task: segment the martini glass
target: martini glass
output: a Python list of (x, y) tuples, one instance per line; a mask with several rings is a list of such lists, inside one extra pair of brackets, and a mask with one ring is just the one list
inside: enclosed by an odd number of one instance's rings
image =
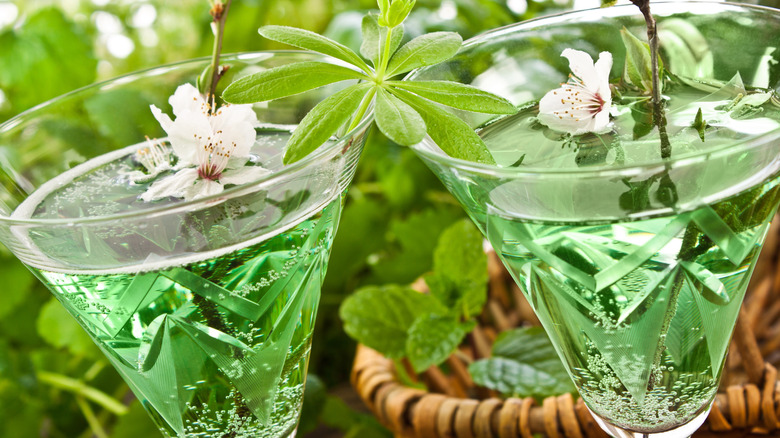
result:
[[(429, 138), (413, 148), (452, 193), (483, 232), (535, 310), (587, 406), (604, 430), (616, 437), (683, 437), (691, 435), (705, 420), (714, 399), (739, 308), (770, 221), (780, 200), (780, 113), (777, 100), (780, 10), (711, 2), (653, 3), (653, 12), (658, 20), (664, 66), (677, 77), (663, 92), (667, 97), (666, 126), (672, 149), (671, 158), (661, 159), (659, 134), (645, 105), (629, 105), (632, 96), (615, 94), (611, 133), (570, 137), (547, 128), (538, 122), (538, 99), (567, 80), (568, 62), (559, 55), (568, 47), (587, 52), (594, 57), (606, 50), (615, 56), (610, 79), (622, 77), (625, 53), (620, 31), (623, 27), (640, 37), (645, 35), (644, 20), (633, 5), (563, 14), (498, 29), (467, 42), (457, 56), (446, 63), (416, 71), (410, 77), (415, 80), (455, 80), (503, 95), (521, 108), (519, 114), (494, 121), (473, 113), (459, 113), (482, 136), (498, 164), (486, 165), (450, 158)], [(741, 99), (758, 93), (765, 98), (760, 104), (738, 106)], [(703, 108), (707, 125), (699, 132), (694, 123), (698, 108)]]
[[(260, 121), (250, 159), (272, 172), (252, 183), (227, 187), (219, 194), (189, 201), (173, 198), (147, 203), (138, 199), (149, 183), (134, 177), (146, 166), (173, 163), (164, 134), (149, 108), (152, 103), (169, 114), (168, 98), (181, 83), (194, 83), (210, 60), (202, 59), (151, 69), (81, 89), (46, 103), (0, 125), (0, 240), (43, 282), (93, 339), (143, 404), (163, 435), (174, 437), (280, 437), (294, 435), (299, 416), (317, 306), (333, 237), (338, 225), (345, 190), (351, 181), (370, 120), (368, 116), (353, 130), (292, 165), (282, 166), (283, 149), (292, 130), (310, 108), (341, 87), (329, 87), (253, 107)], [(297, 52), (259, 52), (224, 57), (233, 77), (293, 62), (310, 61), (332, 62), (322, 56)], [(160, 178), (176, 170), (163, 170)]]

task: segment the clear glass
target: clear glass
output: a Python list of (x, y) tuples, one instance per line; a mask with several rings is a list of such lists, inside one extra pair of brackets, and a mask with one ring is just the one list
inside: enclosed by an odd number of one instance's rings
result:
[[(168, 99), (180, 84), (193, 83), (210, 60), (200, 59), (139, 72), (79, 90), (43, 104), (0, 125), (0, 239), (46, 286), (84, 328), (137, 395), (165, 437), (281, 437), (293, 434), (299, 417), (313, 327), (332, 240), (338, 225), (344, 194), (354, 174), (370, 118), (366, 117), (355, 130), (325, 145), (306, 158), (289, 166), (280, 165), (285, 136), (314, 105), (346, 84), (335, 85), (253, 107), (261, 123), (252, 158), (278, 170), (258, 181), (231, 187), (217, 195), (193, 201), (173, 200), (145, 203), (114, 186), (128, 181), (118, 167), (138, 165), (136, 151), (147, 146), (145, 136), (162, 139), (165, 134), (148, 107), (152, 103), (170, 115)], [(225, 83), (240, 75), (299, 61), (333, 62), (323, 56), (298, 52), (258, 52), (223, 57), (231, 67)]]
[[(493, 148), (498, 165), (484, 165), (447, 157), (429, 138), (413, 148), (463, 206), (488, 239), (532, 305), (588, 407), (607, 433), (622, 437), (688, 436), (703, 423), (714, 399), (741, 302), (770, 221), (780, 200), (780, 123), (765, 120), (760, 136), (749, 129), (706, 151), (691, 125), (693, 114), (683, 127), (692, 133), (691, 147), (673, 148), (671, 159), (661, 159), (657, 142), (626, 145), (626, 159), (608, 158), (613, 151), (603, 150), (601, 165), (584, 165), (602, 145), (599, 141), (571, 152), (561, 142), (552, 159), (567, 158), (566, 165), (550, 166), (544, 153), (534, 154), (537, 143), (527, 144), (528, 133), (516, 127)], [(595, 55), (608, 50), (615, 56), (610, 78), (622, 77), (625, 53), (620, 31), (624, 26), (635, 35), (645, 35), (644, 22), (636, 7), (631, 5), (557, 15), (498, 29), (468, 41), (456, 57), (446, 63), (412, 72), (411, 80), (454, 80), (499, 93), (524, 108), (567, 80), (568, 62), (560, 55), (565, 48), (575, 48)], [(713, 86), (713, 91), (734, 84), (737, 72), (747, 86), (778, 89), (780, 69), (774, 64), (780, 39), (780, 10), (711, 2), (672, 2), (651, 5), (659, 24), (665, 67), (700, 88)], [(484, 115), (464, 112), (460, 115), (486, 138), (500, 125)], [(627, 194), (630, 182), (634, 187), (646, 180), (646, 201), (640, 209)], [(679, 198), (675, 203), (662, 202), (672, 181)], [(520, 166), (508, 166), (519, 158), (520, 147), (527, 153)]]

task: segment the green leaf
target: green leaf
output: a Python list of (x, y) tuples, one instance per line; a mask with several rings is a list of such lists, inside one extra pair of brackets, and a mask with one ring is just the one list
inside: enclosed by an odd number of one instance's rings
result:
[(19, 28), (12, 28), (0, 33), (0, 85), (13, 111), (17, 112), (47, 100), (95, 81), (97, 61), (93, 54), (91, 42), (82, 28), (67, 19), (59, 9), (52, 7), (47, 7), (38, 10), (30, 15)]
[(418, 143), (424, 138), (426, 131), (425, 123), (420, 115), (411, 107), (382, 88), (379, 87), (376, 100), (375, 121), (380, 131), (393, 141), (403, 146), (410, 146)]
[(448, 59), (455, 55), (459, 49), (462, 43), (462, 38), (457, 33), (451, 32), (433, 32), (413, 39), (400, 48), (391, 59), (387, 69), (387, 77), (391, 77), (403, 73), (407, 72), (416, 68), (439, 63)]
[(335, 134), (340, 127), (351, 118), (363, 99), (372, 87), (371, 83), (359, 83), (346, 88), (330, 96), (315, 106), (303, 119), (293, 133), (288, 142), (284, 157), (284, 163), (289, 164), (301, 159), (319, 147)]
[(478, 385), (501, 392), (504, 396), (523, 397), (533, 397), (540, 400), (549, 396), (565, 393), (573, 393), (575, 389), (570, 378), (543, 329), (539, 327), (531, 327), (504, 332), (498, 338), (493, 348), (493, 357), (472, 363), (468, 370)]
[(312, 62), (308, 61), (285, 65), (256, 73), (239, 79), (230, 84), (224, 91), (222, 96), (225, 101), (236, 104), (242, 104), (267, 101), (300, 93), (329, 84), (345, 80), (356, 79), (369, 79), (366, 75), (348, 68), (325, 62)]
[(697, 130), (698, 133), (702, 142), (706, 141), (705, 140), (705, 132), (707, 125), (703, 118), (702, 108), (699, 108), (694, 121), (692, 127)]
[(419, 316), (409, 329), (406, 348), (408, 357), (415, 371), (420, 373), (432, 366), (442, 364), (460, 344), (464, 338), (476, 325), (475, 321), (460, 322), (456, 317), (449, 315), (445, 316), (432, 314)]
[(511, 102), (499, 96), (472, 86), (449, 81), (390, 81), (389, 85), (409, 91), (429, 100), (462, 110), (484, 113), (497, 114), (515, 114), (518, 110)]
[(471, 127), (458, 117), (427, 100), (404, 90), (394, 89), (391, 92), (411, 106), (421, 115), (427, 127), (427, 132), (436, 144), (446, 153), (452, 157), (465, 160), (488, 164), (496, 163), (482, 140)]
[(56, 299), (52, 298), (42, 308), (37, 321), (37, 329), (40, 336), (51, 345), (58, 348), (67, 348), (73, 355), (92, 358), (98, 358), (102, 355), (89, 336), (79, 324)]
[(286, 26), (268, 25), (260, 28), (258, 31), (260, 35), (266, 38), (300, 48), (313, 51), (331, 56), (356, 66), (365, 72), (370, 74), (371, 70), (368, 66), (357, 54), (347, 47), (337, 42), (313, 32), (306, 30)]
[[(367, 14), (363, 17), (362, 24), (362, 32), (363, 40), (360, 48), (360, 52), (364, 57), (372, 62), (376, 69), (379, 65), (380, 59), (384, 52), (384, 48), (386, 40), (388, 28), (378, 25), (378, 18), (376, 14)], [(389, 52), (390, 57), (394, 54), (402, 42), (404, 34), (404, 27), (401, 25), (393, 29), (391, 36), (391, 44)]]
[(601, 5), (599, 6), (603, 8), (605, 7), (609, 7), (614, 6), (617, 2), (617, 0), (601, 0)]
[(369, 286), (358, 290), (343, 302), (340, 309), (340, 316), (344, 323), (344, 329), (348, 335), (365, 345), (376, 350), (390, 358), (400, 358), (406, 355), (407, 332), (418, 317), (432, 312), (444, 314), (446, 310), (433, 296), (419, 293), (409, 288), (395, 285)]
[(438, 298), (446, 307), (454, 309), (467, 318), (480, 314), (487, 298), (488, 275), (487, 270), (487, 257), (483, 250), (483, 237), (481, 233), (469, 219), (463, 219), (450, 226), (440, 235), (437, 248), (434, 253), (433, 270), (433, 275), (426, 279), (432, 294)]
[(30, 272), (16, 258), (4, 257), (0, 266), (0, 278), (2, 278), (6, 285), (3, 289), (3, 297), (0, 301), (0, 318), (3, 318), (10, 314), (24, 299), (26, 295), (30, 293), (30, 289), (34, 282), (34, 278)]
[[(652, 75), (652, 67), (650, 49), (649, 44), (640, 40), (632, 34), (625, 28), (625, 27), (620, 30), (622, 40), (626, 49), (626, 56), (624, 70), (624, 80), (629, 83), (643, 90), (650, 92), (653, 86)], [(659, 57), (659, 77), (663, 77), (663, 64)]]

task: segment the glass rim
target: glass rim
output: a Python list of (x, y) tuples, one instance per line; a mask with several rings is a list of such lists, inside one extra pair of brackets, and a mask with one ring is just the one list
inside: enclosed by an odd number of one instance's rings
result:
[[(452, 157), (443, 152), (441, 153), (421, 148), (420, 145), (427, 144), (437, 145), (428, 135), (419, 143), (410, 147), (419, 155), (435, 162), (463, 170), (500, 177), (534, 179), (555, 177), (600, 178), (615, 176), (628, 177), (659, 171), (671, 166), (684, 166), (707, 160), (711, 157), (732, 153), (736, 150), (747, 150), (780, 140), (780, 126), (772, 130), (739, 142), (729, 143), (710, 150), (694, 152), (669, 159), (608, 167), (580, 169), (572, 168), (564, 170), (542, 167), (511, 168), (470, 161)], [(628, 15), (624, 11), (631, 8), (640, 19), (642, 17), (634, 4), (623, 4), (605, 8), (591, 8), (573, 11), (566, 11), (496, 28), (476, 36), (464, 42), (458, 54), (473, 47), (505, 34), (533, 29), (545, 25), (571, 20), (572, 16), (588, 15), (596, 11), (605, 11), (609, 14), (603, 17)], [(694, 6), (706, 9), (715, 5), (746, 10), (754, 10), (776, 16), (780, 21), (780, 10), (765, 6), (708, 0), (665, 0), (653, 2), (654, 14), (658, 14), (658, 7), (675, 10), (687, 6)], [(410, 72), (403, 80), (413, 80), (430, 67), (421, 67)]]
[[(0, 212), (0, 222), (9, 225), (26, 225), (30, 226), (94, 224), (132, 218), (155, 217), (193, 211), (205, 206), (217, 205), (234, 198), (260, 190), (264, 187), (299, 171), (328, 159), (356, 134), (367, 129), (373, 121), (373, 110), (369, 109), (357, 126), (326, 147), (321, 146), (303, 158), (256, 180), (232, 187), (214, 195), (192, 200), (187, 200), (145, 209), (117, 214), (94, 216), (79, 218), (41, 218), (37, 219), (27, 218), (14, 218)], [(32, 107), (1, 123), (0, 124), (0, 137), (5, 132), (15, 127), (38, 112), (81, 93), (102, 88), (114, 84), (121, 84), (131, 78), (162, 74), (172, 69), (190, 64), (194, 65), (211, 61), (211, 56), (204, 56), (151, 67), (123, 74), (119, 76), (90, 84), (55, 97)], [(251, 59), (258, 58), (262, 60), (264, 55), (304, 55), (318, 58), (341, 65), (353, 67), (344, 62), (320, 53), (302, 50), (268, 50), (258, 51), (237, 52), (222, 55), (222, 61)], [(25, 196), (32, 196), (33, 192)]]

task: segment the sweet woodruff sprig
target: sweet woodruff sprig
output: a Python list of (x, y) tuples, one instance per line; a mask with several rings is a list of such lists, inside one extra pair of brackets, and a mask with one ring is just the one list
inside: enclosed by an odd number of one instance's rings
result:
[(494, 114), (514, 114), (517, 109), (506, 99), (467, 85), (446, 81), (400, 81), (399, 76), (416, 68), (437, 64), (454, 56), (462, 45), (462, 38), (454, 32), (435, 32), (420, 36), (403, 45), (404, 23), (416, 0), (378, 0), (379, 14), (369, 13), (362, 20), (363, 40), (359, 55), (340, 43), (309, 31), (284, 26), (264, 26), (258, 32), (268, 39), (327, 55), (344, 62), (301, 62), (267, 70), (239, 79), (227, 87), (222, 96), (225, 101), (237, 104), (253, 103), (277, 99), (341, 81), (355, 82), (319, 103), (303, 119), (289, 140), (284, 158), (285, 163), (295, 162), (312, 152), (346, 126), (348, 131), (356, 127), (373, 103), (376, 125), (388, 138), (401, 145), (408, 146), (420, 142), (426, 133), (448, 154), (457, 158), (493, 164), (493, 158), (474, 129), (439, 104), (462, 110)]

